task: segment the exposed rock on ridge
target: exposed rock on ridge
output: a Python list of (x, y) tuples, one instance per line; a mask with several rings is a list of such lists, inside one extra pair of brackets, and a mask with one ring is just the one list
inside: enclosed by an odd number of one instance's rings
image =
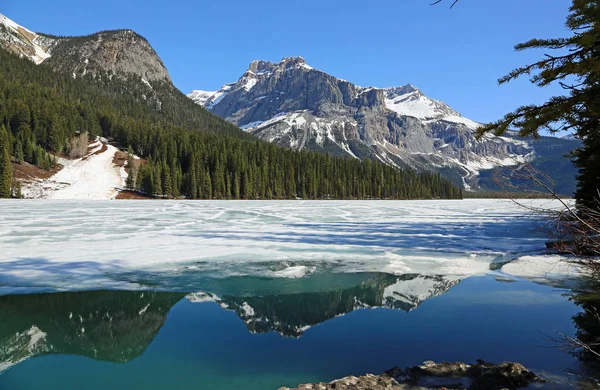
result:
[(41, 41), (51, 56), (45, 63), (58, 71), (72, 73), (75, 77), (90, 74), (94, 76), (111, 75), (134, 75), (148, 82), (164, 81), (171, 82), (170, 76), (161, 59), (145, 38), (130, 30), (118, 30), (101, 32), (87, 36), (62, 38), (49, 36), (43, 36)]
[(60, 37), (35, 33), (19, 25), (5, 16), (0, 14), (0, 46), (33, 61), (37, 64), (45, 63), (56, 70), (77, 76), (91, 75), (98, 77), (118, 75), (124, 77), (131, 75), (138, 77), (147, 82), (171, 82), (170, 76), (161, 59), (145, 38), (130, 30), (124, 30), (104, 31), (86, 36), (68, 37)]

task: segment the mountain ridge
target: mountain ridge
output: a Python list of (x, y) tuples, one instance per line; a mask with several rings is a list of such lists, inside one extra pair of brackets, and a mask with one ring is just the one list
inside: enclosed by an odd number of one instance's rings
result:
[(0, 44), (7, 49), (38, 64), (45, 63), (57, 71), (72, 73), (74, 77), (90, 74), (95, 78), (106, 76), (110, 78), (115, 75), (134, 75), (140, 77), (147, 82), (158, 81), (164, 81), (171, 82), (171, 78), (161, 59), (151, 46), (147, 39), (130, 29), (119, 29), (102, 31), (82, 36), (58, 36), (45, 33), (36, 33), (20, 25), (4, 15), (0, 13)]
[(51, 56), (38, 42), (41, 36), (22, 26), (13, 21), (4, 15), (0, 13), (0, 46), (10, 51), (23, 57), (27, 57), (36, 64), (39, 64)]
[(528, 142), (505, 137), (475, 139), (474, 131), (480, 124), (464, 117), (445, 103), (428, 97), (411, 84), (389, 88), (361, 87), (312, 67), (301, 57), (287, 57), (276, 63), (260, 60), (253, 61), (237, 82), (225, 85), (218, 91), (195, 90), (187, 96), (215, 114), (224, 118), (262, 139), (297, 150), (308, 149), (361, 159), (371, 158), (399, 168), (432, 169), (447, 167), (457, 171), (465, 188), (478, 187), (477, 178), (480, 170), (521, 164), (533, 159), (535, 151)]
[(533, 141), (522, 139), (512, 135), (503, 137), (486, 136), (480, 139), (476, 138), (475, 131), (480, 124), (463, 116), (443, 101), (430, 98), (412, 84), (388, 88), (361, 87), (312, 67), (301, 57), (285, 57), (279, 62), (255, 60), (235, 83), (226, 84), (218, 91), (194, 90), (187, 96), (213, 113), (237, 125), (244, 130), (264, 140), (297, 150), (307, 149), (360, 159), (371, 158), (399, 168), (442, 171), (468, 190), (482, 189), (479, 178), (481, 172), (502, 167), (515, 167), (532, 162), (539, 157)]
[(233, 124), (230, 132), (240, 137), (252, 135), (269, 142), (296, 150), (308, 150), (364, 160), (371, 159), (396, 168), (439, 171), (467, 189), (478, 189), (480, 171), (500, 167), (515, 166), (533, 160), (537, 153), (530, 142), (506, 137), (475, 139), (473, 131), (479, 124), (464, 117), (443, 102), (429, 98), (413, 85), (385, 88), (361, 87), (312, 67), (301, 57), (285, 57), (279, 62), (254, 60), (236, 83), (226, 84), (218, 91), (196, 91), (190, 95), (198, 104), (187, 98), (173, 85), (169, 74), (161, 59), (144, 37), (128, 29), (102, 31), (80, 37), (62, 37), (32, 33), (4, 16), (0, 21), (0, 44), (14, 53), (74, 78), (89, 78), (131, 95), (140, 102), (145, 102), (156, 112), (167, 111), (176, 115), (175, 123), (188, 127), (206, 128), (207, 121), (198, 105)]

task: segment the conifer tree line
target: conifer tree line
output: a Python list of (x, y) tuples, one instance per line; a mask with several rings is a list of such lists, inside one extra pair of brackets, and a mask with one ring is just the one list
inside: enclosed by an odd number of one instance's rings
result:
[(3, 124), (0, 124), (0, 198), (6, 198), (12, 196), (12, 177), (11, 154), (11, 144), (8, 132)]
[[(27, 162), (49, 169), (54, 163), (51, 155), (69, 152), (71, 138), (86, 132), (92, 137), (101, 135), (113, 140), (132, 154), (147, 158), (147, 163), (134, 170), (133, 158), (129, 158), (128, 170), (131, 174), (126, 184), (128, 188), (137, 189), (151, 196), (171, 198), (183, 196), (193, 199), (288, 199), (296, 197), (311, 199), (393, 199), (462, 198), (461, 190), (438, 174), (397, 169), (375, 161), (336, 157), (312, 152), (294, 151), (258, 140), (189, 101), (179, 105), (166, 99), (160, 111), (135, 94), (136, 83), (118, 79), (113, 84), (86, 79), (77, 79), (54, 72), (47, 66), (39, 66), (0, 50), (0, 126), (4, 126), (6, 136), (0, 135), (0, 145), (4, 145), (0, 160), (0, 175), (10, 171), (10, 159)], [(0, 187), (0, 196), (8, 195)]]

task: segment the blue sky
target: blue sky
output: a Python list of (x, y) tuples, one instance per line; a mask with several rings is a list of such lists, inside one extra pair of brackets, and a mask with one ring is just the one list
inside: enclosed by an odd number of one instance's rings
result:
[(59, 35), (80, 35), (108, 29), (129, 28), (146, 37), (162, 58), (178, 88), (186, 93), (193, 89), (217, 90), (224, 83), (236, 81), (254, 58), (277, 61), (286, 56), (302, 56), (312, 66), (362, 86), (393, 86), (411, 83), (431, 97), (443, 100), (467, 117), (480, 121), (493, 120), (522, 104), (538, 103), (561, 90), (555, 88), (538, 89), (524, 80), (498, 88), (496, 80), (514, 68), (539, 58), (542, 52), (513, 52), (516, 43), (535, 37), (565, 36), (564, 20), (571, 0), (462, 0), (451, 11), (448, 3), (431, 7), (431, 0), (350, 0), (342, 1), (320, 0), (253, 0), (184, 0), (167, 2), (154, 0), (106, 0), (93, 2), (77, 0), (4, 0), (0, 5), (0, 12), (31, 30)]

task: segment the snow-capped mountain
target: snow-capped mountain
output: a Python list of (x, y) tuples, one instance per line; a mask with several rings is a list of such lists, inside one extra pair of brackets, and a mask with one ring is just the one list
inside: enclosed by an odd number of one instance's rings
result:
[(475, 139), (474, 131), (480, 124), (461, 115), (443, 102), (429, 98), (412, 85), (388, 88), (363, 88), (313, 68), (300, 57), (288, 57), (277, 63), (253, 60), (248, 69), (236, 83), (225, 85), (219, 92), (193, 91), (187, 96), (214, 113), (236, 124), (245, 130), (265, 140), (299, 150), (308, 149), (361, 158), (373, 157), (393, 166), (445, 170), (449, 175), (462, 178), (466, 188), (477, 187), (479, 172), (497, 167), (518, 165), (531, 160), (537, 155), (531, 142), (508, 137), (486, 137), (480, 140)]
[(46, 50), (41, 42), (40, 42), (43, 38), (39, 35), (21, 26), (0, 13), (0, 46), (23, 57), (29, 58), (29, 59), (37, 64), (41, 63), (45, 60), (51, 56)]
[(464, 124), (469, 128), (474, 130), (478, 128), (480, 124), (464, 117), (459, 113), (443, 102), (432, 99), (426, 96), (418, 89), (410, 84), (400, 87), (392, 87), (384, 89), (386, 107), (400, 115), (416, 117), (427, 122), (442, 121), (459, 124)]

